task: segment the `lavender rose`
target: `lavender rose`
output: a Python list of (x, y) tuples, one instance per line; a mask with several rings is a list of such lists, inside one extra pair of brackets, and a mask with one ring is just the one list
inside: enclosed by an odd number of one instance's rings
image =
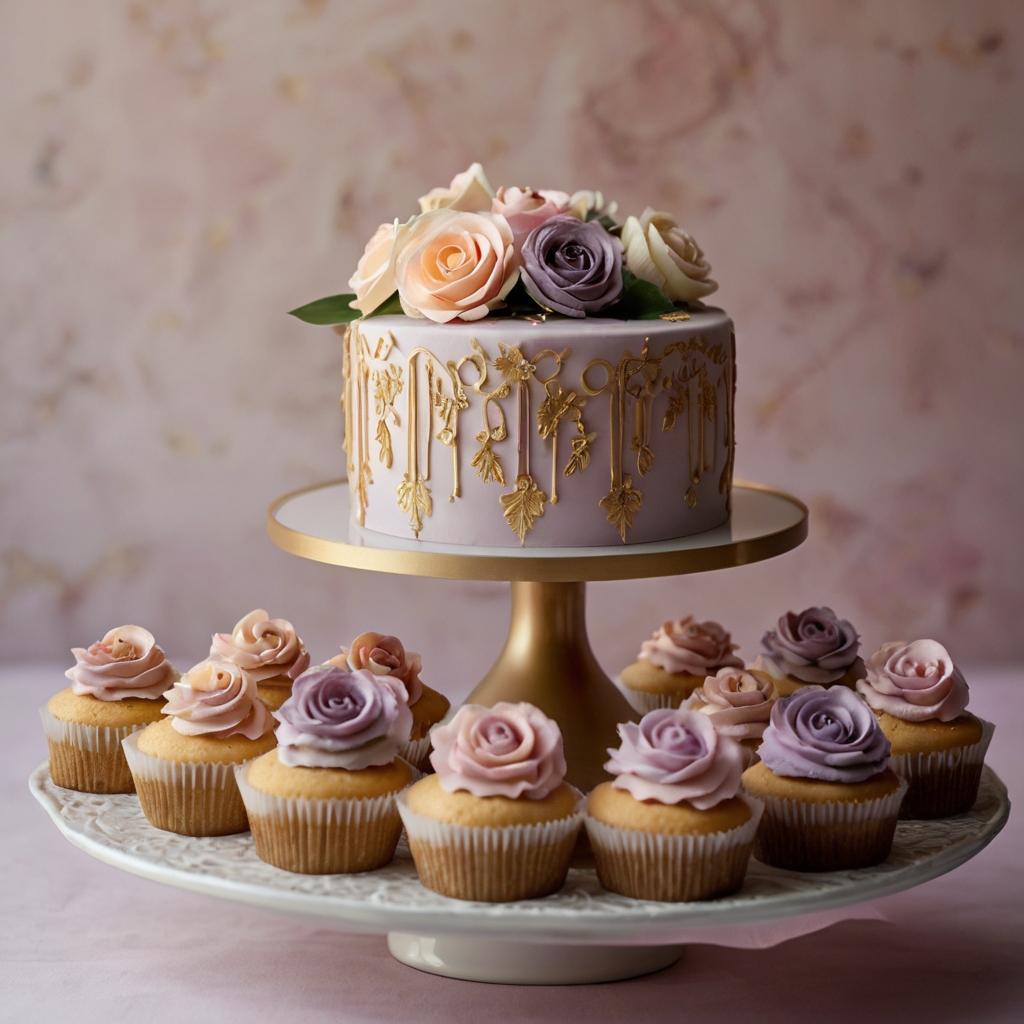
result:
[(521, 249), (522, 277), (529, 294), (544, 307), (571, 317), (583, 317), (601, 310), (617, 300), (622, 290), (622, 243), (596, 221), (582, 222), (573, 216), (557, 215), (545, 220), (526, 237)]
[(943, 646), (934, 640), (918, 640), (911, 643), (897, 642), (885, 643), (867, 662), (867, 679), (858, 681), (857, 688), (871, 707), (907, 721), (952, 721), (964, 712), (969, 700), (969, 689), (965, 679)]
[(861, 697), (846, 687), (820, 688), (815, 686), (801, 689), (790, 696), (777, 701), (772, 710), (771, 719), (758, 752), (764, 764), (778, 775), (846, 783), (862, 782), (887, 768), (891, 745), (883, 733), (874, 714)]
[(849, 621), (839, 619), (831, 609), (826, 607), (811, 607), (799, 613), (788, 612), (779, 619), (776, 630), (765, 633), (761, 643), (781, 672), (804, 682), (826, 685), (840, 680), (858, 661), (859, 636)]
[(685, 800), (699, 810), (705, 810), (736, 795), (747, 757), (737, 742), (718, 733), (708, 716), (690, 710), (665, 708), (648, 712), (639, 723), (625, 723), (618, 726), (621, 742), (619, 750), (609, 749), (610, 759), (603, 767), (618, 776), (611, 785), (629, 792), (638, 800), (653, 800), (665, 804), (676, 804)]
[(410, 734), (413, 720), (402, 684), (364, 670), (349, 672), (336, 666), (318, 666), (305, 672), (295, 681), (290, 698), (273, 714), (281, 723), (277, 730), (279, 758), (287, 766), (332, 767), (353, 770), (390, 763)]

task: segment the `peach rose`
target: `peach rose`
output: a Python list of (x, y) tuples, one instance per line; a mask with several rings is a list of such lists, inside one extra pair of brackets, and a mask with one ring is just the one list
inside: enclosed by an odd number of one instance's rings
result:
[(391, 296), (397, 288), (394, 270), (394, 257), (396, 241), (404, 227), (396, 220), (392, 223), (381, 224), (368, 242), (348, 285), (356, 293), (356, 301), (351, 305), (365, 315), (371, 313)]
[(694, 239), (682, 229), (671, 215), (655, 211), (648, 206), (639, 219), (629, 216), (622, 228), (621, 239), (625, 249), (625, 265), (636, 277), (656, 285), (673, 301), (695, 301), (714, 292), (719, 285), (708, 277), (711, 269)]
[(467, 212), (485, 211), (490, 209), (494, 193), (480, 164), (475, 162), (466, 171), (456, 175), (448, 188), (434, 188), (427, 195), (420, 197), (419, 202), (422, 214), (443, 208)]
[(553, 216), (567, 212), (570, 205), (570, 197), (565, 192), (514, 187), (508, 188), (500, 187), (492, 201), (491, 212), (504, 216), (512, 230), (517, 246), (535, 228)]
[(399, 244), (395, 262), (395, 271), (402, 307), (409, 316), (445, 323), (461, 317), (465, 322), (484, 318), (491, 309), (498, 308), (518, 278), (512, 231), (504, 217), (489, 213), (472, 213), (443, 208), (422, 214), (413, 220)]

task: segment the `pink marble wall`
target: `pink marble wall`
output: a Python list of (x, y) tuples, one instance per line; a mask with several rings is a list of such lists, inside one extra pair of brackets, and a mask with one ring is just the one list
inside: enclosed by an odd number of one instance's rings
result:
[(127, 619), (149, 625), (167, 649), (189, 659), (255, 604), (292, 619), (319, 658), (363, 628), (394, 629), (423, 651), (433, 683), (464, 693), (500, 647), (508, 601), (505, 586), (384, 577), (301, 562), (274, 549), (265, 536), (264, 507), (279, 493), (340, 474), (340, 347), (335, 334), (290, 320), (282, 311), (343, 287), (364, 241), (383, 217), (412, 212), (418, 195), (480, 158), (494, 182), (602, 189), (632, 213), (649, 204), (676, 212), (705, 247), (739, 337), (738, 474), (795, 491), (813, 508), (812, 540), (776, 562), (699, 577), (593, 585), (589, 612), (598, 655), (615, 671), (660, 619), (691, 611), (727, 622), (752, 658), (761, 632), (786, 608), (826, 602), (857, 623), (870, 647), (887, 638), (935, 635), (966, 663), (1024, 656), (1024, 475), (1022, 463), (1024, 152), (1020, 127), (1024, 7), (1006, 2), (585, 2), (410, 0), (235, 2), (225, 0), (38, 0), (0, 7), (0, 658), (57, 657)]

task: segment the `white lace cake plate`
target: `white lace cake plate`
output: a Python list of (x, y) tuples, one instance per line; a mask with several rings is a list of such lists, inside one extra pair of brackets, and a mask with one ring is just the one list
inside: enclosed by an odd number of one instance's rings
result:
[(750, 924), (834, 909), (910, 888), (951, 870), (983, 850), (1008, 820), (1010, 806), (1005, 786), (986, 766), (977, 803), (966, 815), (935, 821), (899, 822), (891, 857), (881, 866), (853, 871), (807, 874), (772, 869), (752, 859), (744, 887), (734, 896), (707, 902), (670, 904), (633, 900), (604, 891), (591, 868), (572, 868), (564, 888), (550, 897), (508, 904), (489, 904), (451, 900), (422, 888), (403, 839), (393, 863), (381, 870), (355, 875), (308, 876), (284, 872), (257, 859), (249, 833), (213, 838), (191, 838), (157, 830), (145, 820), (136, 795), (92, 795), (55, 787), (44, 761), (29, 778), (31, 791), (69, 841), (103, 862), (149, 879), (355, 932), (389, 933), (389, 948), (400, 961), (434, 973), (486, 981), (526, 983), (576, 983), (634, 976), (664, 967), (678, 959), (686, 933), (697, 927)]

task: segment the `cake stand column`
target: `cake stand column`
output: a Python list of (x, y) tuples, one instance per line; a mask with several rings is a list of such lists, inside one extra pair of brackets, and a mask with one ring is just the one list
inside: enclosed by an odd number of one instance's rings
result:
[(528, 582), (511, 582), (512, 604), (509, 636), (497, 661), (466, 701), (491, 706), (500, 701), (532, 703), (558, 722), (564, 740), (568, 782), (585, 792), (609, 778), (603, 769), (609, 747), (618, 746), (616, 724), (637, 719), (637, 715), (601, 668), (591, 649), (587, 635), (585, 612), (585, 582)]

